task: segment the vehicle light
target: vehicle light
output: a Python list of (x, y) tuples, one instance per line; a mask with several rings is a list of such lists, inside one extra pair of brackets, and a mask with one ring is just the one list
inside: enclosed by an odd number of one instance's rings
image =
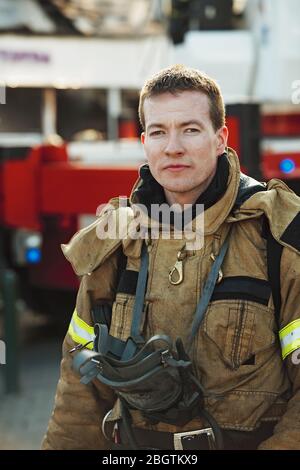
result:
[(41, 250), (38, 248), (28, 248), (26, 251), (25, 256), (26, 262), (30, 264), (35, 264), (40, 262), (41, 260)]
[(296, 167), (294, 160), (290, 159), (286, 158), (288, 159), (284, 159), (280, 162), (279, 167), (282, 172), (286, 174), (288, 174), (294, 171)]

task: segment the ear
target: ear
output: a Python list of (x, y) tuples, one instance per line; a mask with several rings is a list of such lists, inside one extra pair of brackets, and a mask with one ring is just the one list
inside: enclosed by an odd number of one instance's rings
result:
[(140, 137), (141, 141), (141, 142), (144, 146), (145, 138), (145, 132), (142, 132)]
[(217, 140), (217, 155), (220, 155), (224, 153), (227, 146), (228, 134), (228, 128), (225, 126), (224, 126), (217, 130), (216, 134)]

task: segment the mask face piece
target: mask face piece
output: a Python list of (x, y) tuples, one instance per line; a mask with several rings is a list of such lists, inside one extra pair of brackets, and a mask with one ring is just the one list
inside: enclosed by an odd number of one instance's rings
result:
[[(92, 351), (85, 349), (77, 352), (73, 360), (73, 367), (82, 377), (81, 382), (86, 384), (96, 378), (102, 383), (112, 388), (115, 393), (129, 409), (136, 409), (152, 419), (169, 423), (176, 423), (181, 425), (191, 420), (193, 416), (199, 413), (199, 409), (202, 405), (202, 393), (191, 378), (191, 362), (184, 350), (182, 342), (179, 338), (174, 347), (170, 338), (164, 335), (156, 335), (148, 340), (145, 344), (139, 346), (133, 356), (125, 361), (112, 355), (108, 352), (106, 344), (102, 343), (105, 353)], [(159, 346), (156, 350), (155, 347), (159, 342)]]

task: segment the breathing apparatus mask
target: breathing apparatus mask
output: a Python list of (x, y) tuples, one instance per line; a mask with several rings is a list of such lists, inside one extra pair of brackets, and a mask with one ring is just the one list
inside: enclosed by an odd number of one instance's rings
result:
[[(182, 426), (189, 422), (195, 417), (201, 415), (208, 421), (214, 430), (218, 444), (218, 448), (222, 448), (222, 440), (216, 421), (203, 409), (204, 393), (203, 388), (193, 373), (191, 360), (185, 350), (181, 338), (177, 339), (174, 345), (171, 337), (164, 335), (156, 335), (145, 341), (140, 333), (147, 279), (148, 267), (148, 256), (147, 249), (143, 245), (140, 271), (137, 284), (130, 336), (126, 342), (109, 335), (109, 326), (107, 322), (109, 305), (98, 305), (98, 315), (93, 316), (99, 319), (95, 326), (95, 335), (94, 350), (82, 349), (76, 354), (73, 360), (73, 367), (81, 376), (81, 382), (86, 384), (95, 379), (111, 388), (120, 399), (122, 415), (130, 435), (130, 410), (138, 410), (152, 423), (162, 422)], [(214, 263), (203, 290), (202, 296), (196, 310), (191, 332), (189, 344), (191, 345), (207, 308), (228, 244), (228, 237)]]
[(123, 345), (123, 351), (130, 349), (133, 353), (124, 360), (115, 354), (117, 349), (121, 349), (121, 341), (110, 336), (106, 325), (96, 325), (98, 342), (97, 351), (91, 351), (87, 349), (83, 349), (74, 356), (72, 368), (82, 376), (81, 382), (86, 384), (96, 378), (103, 384), (112, 388), (125, 407), (141, 411), (143, 415), (153, 421), (182, 425), (190, 421), (193, 417), (198, 415), (203, 403), (203, 392), (201, 386), (192, 374), (192, 364), (183, 347), (181, 339), (177, 339), (174, 347), (169, 336), (161, 335), (154, 336), (147, 341), (138, 345), (130, 338)]

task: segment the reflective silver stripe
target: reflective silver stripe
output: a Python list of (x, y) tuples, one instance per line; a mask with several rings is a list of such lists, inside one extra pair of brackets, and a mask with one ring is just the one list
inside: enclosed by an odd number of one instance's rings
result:
[(300, 327), (298, 327), (292, 331), (285, 336), (281, 339), (281, 344), (282, 348), (285, 348), (290, 344), (299, 339), (300, 339)]
[(75, 318), (72, 318), (70, 325), (71, 326), (74, 333), (79, 337), (83, 339), (87, 342), (89, 341), (93, 341), (95, 337), (95, 335), (88, 332), (80, 326), (77, 323)]
[(287, 356), (300, 347), (300, 318), (292, 321), (279, 331), (279, 335), (281, 346), (282, 353), (282, 357), (284, 360)]
[(74, 342), (78, 344), (86, 345), (87, 348), (92, 349), (93, 347), (93, 342), (95, 337), (94, 332), (94, 328), (79, 317), (75, 308), (69, 327), (68, 332)]

